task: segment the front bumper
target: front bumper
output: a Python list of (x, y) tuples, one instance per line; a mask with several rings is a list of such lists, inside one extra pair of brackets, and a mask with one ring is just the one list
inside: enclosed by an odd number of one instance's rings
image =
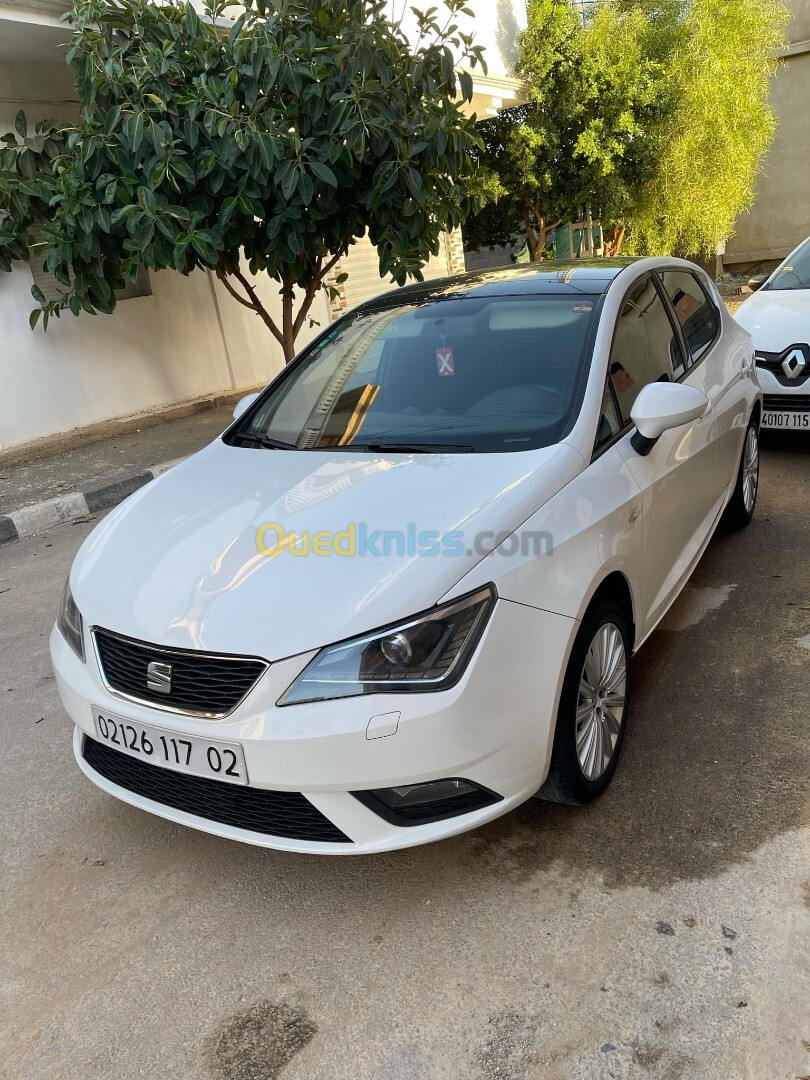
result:
[[(562, 674), (577, 625), (574, 620), (500, 599), (464, 676), (455, 687), (438, 693), (384, 694), (281, 707), (274, 703), (313, 656), (312, 652), (273, 663), (237, 709), (224, 719), (212, 720), (175, 714), (119, 697), (105, 687), (92, 649), (87, 649), (87, 664), (80, 662), (55, 628), (51, 637), (51, 653), (60, 696), (75, 726), (74, 750), (80, 768), (97, 786), (136, 807), (203, 831), (265, 847), (328, 854), (367, 853), (414, 846), (463, 832), (504, 814), (536, 792), (547, 773)], [(169, 806), (115, 783), (92, 768), (84, 756), (84, 736), (95, 738), (92, 706), (173, 732), (239, 742), (243, 748), (251, 788), (300, 794), (347, 838), (347, 842), (321, 842), (258, 833)], [(447, 777), (464, 778), (499, 795), (500, 802), (425, 825), (395, 826), (350, 793), (413, 784)], [(368, 727), (373, 717), (393, 712), (401, 713), (395, 734), (379, 737)]]
[(763, 394), (763, 427), (767, 430), (801, 430), (810, 434), (810, 380), (805, 378), (801, 382), (789, 380), (780, 373), (778, 375), (765, 366), (757, 365), (757, 375)]

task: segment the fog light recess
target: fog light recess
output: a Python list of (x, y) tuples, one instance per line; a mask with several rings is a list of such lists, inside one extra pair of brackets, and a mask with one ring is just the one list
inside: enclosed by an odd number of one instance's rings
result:
[(449, 778), (390, 788), (351, 792), (361, 803), (390, 823), (402, 827), (414, 826), (427, 824), (474, 811), (502, 800), (502, 796), (465, 779)]

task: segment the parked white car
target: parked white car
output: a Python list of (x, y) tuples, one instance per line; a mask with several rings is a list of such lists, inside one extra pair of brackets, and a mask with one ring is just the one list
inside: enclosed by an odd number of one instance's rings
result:
[(750, 338), (727, 313), (710, 280), (695, 266), (672, 258), (518, 266), (409, 287), (361, 306), (330, 327), (260, 394), (244, 400), (225, 435), (130, 497), (97, 526), (76, 555), (50, 645), (59, 691), (75, 727), (74, 748), (79, 767), (97, 786), (134, 806), (208, 832), (267, 847), (323, 853), (373, 852), (424, 843), (472, 829), (535, 795), (570, 804), (584, 804), (604, 791), (614, 771), (626, 726), (632, 658), (683, 588), (722, 516), (735, 527), (748, 524), (757, 498), (761, 401)]
[(763, 282), (753, 279), (760, 288), (737, 309), (737, 321), (751, 334), (755, 348), (759, 379), (764, 395), (763, 427), (781, 430), (802, 430), (810, 434), (810, 238), (808, 238)]

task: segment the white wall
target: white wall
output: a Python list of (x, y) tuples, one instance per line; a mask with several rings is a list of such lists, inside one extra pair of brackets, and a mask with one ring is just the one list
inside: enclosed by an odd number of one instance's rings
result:
[[(9, 274), (0, 274), (0, 450), (110, 419), (128, 417), (219, 392), (254, 387), (268, 381), (283, 365), (282, 351), (259, 317), (240, 306), (219, 284), (216, 288), (221, 326), (208, 274), (200, 270), (185, 278), (169, 270), (150, 275), (154, 295), (123, 300), (113, 315), (73, 316), (67, 311), (44, 332), (40, 324), (33, 333), (28, 327), (28, 314), (35, 304), (30, 294), (31, 270), (21, 263)], [(273, 314), (281, 314), (276, 285), (266, 278), (256, 284), (261, 297)], [(313, 304), (313, 315), (325, 326), (329, 316), (324, 293)], [(297, 342), (302, 345), (317, 332), (304, 329)]]

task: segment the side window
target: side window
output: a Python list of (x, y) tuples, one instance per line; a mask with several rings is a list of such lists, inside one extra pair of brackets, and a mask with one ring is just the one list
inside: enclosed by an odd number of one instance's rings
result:
[(665, 271), (660, 274), (666, 292), (670, 299), (683, 331), (693, 361), (697, 361), (707, 350), (719, 332), (720, 318), (716, 308), (704, 291), (696, 277), (688, 271)]
[(623, 418), (628, 419), (634, 401), (644, 386), (655, 381), (672, 381), (682, 373), (684, 365), (681, 347), (664, 304), (651, 278), (647, 277), (635, 285), (625, 300), (617, 322), (611, 354), (610, 370)]
[(611, 390), (609, 382), (606, 382), (594, 449), (597, 450), (611, 440), (620, 431), (622, 426)]

